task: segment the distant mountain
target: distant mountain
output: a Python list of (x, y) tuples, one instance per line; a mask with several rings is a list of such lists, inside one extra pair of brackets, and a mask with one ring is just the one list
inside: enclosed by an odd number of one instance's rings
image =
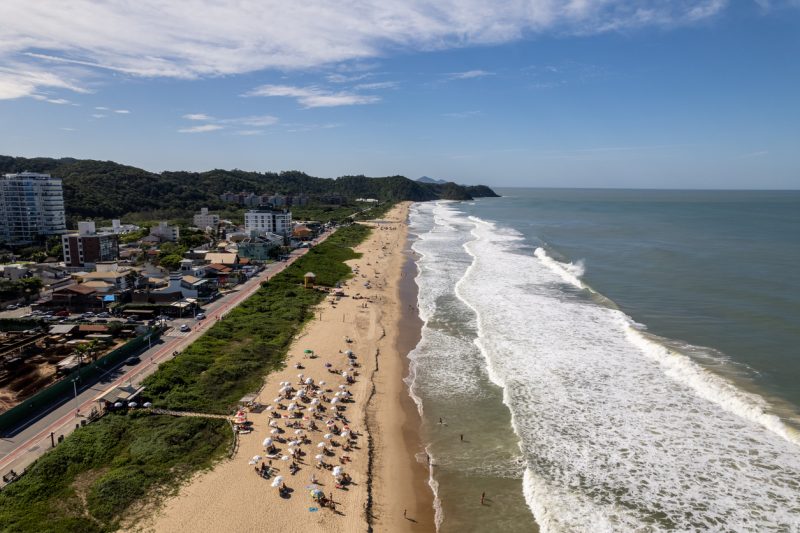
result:
[(435, 179), (427, 176), (423, 176), (419, 178), (416, 181), (420, 183), (433, 184), (437, 184), (442, 185), (448, 183), (447, 181), (440, 179)]
[(152, 212), (161, 217), (175, 218), (186, 216), (202, 207), (220, 209), (228, 205), (218, 197), (225, 192), (251, 191), (257, 194), (305, 194), (310, 196), (339, 195), (351, 199), (367, 197), (387, 201), (421, 201), (441, 199), (468, 200), (482, 196), (498, 196), (486, 186), (467, 187), (449, 183), (425, 183), (398, 176), (372, 178), (363, 176), (345, 176), (334, 179), (312, 177), (300, 171), (270, 172), (257, 172), (217, 169), (199, 173), (182, 171), (154, 173), (109, 161), (13, 157), (0, 155), (0, 173), (19, 172), (23, 171), (46, 172), (63, 179), (66, 214), (72, 220), (83, 218), (118, 218), (130, 213)]

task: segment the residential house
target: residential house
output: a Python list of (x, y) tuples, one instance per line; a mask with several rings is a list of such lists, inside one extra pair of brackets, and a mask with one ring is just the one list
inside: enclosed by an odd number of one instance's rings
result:
[(151, 228), (150, 231), (150, 235), (158, 237), (161, 242), (175, 242), (179, 240), (180, 236), (180, 231), (178, 226), (171, 226), (165, 221), (161, 221), (158, 225)]

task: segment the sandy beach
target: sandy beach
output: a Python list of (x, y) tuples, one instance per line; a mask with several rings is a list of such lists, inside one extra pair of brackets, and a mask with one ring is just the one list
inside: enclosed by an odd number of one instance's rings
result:
[[(432, 494), (427, 484), (428, 472), (419, 438), (419, 419), (402, 381), (406, 371), (406, 356), (419, 334), (414, 300), (408, 302), (409, 286), (405, 275), (408, 202), (394, 207), (382, 221), (369, 223), (375, 228), (369, 238), (356, 249), (363, 257), (349, 262), (355, 274), (343, 287), (344, 297), (329, 296), (315, 311), (315, 319), (308, 323), (292, 345), (284, 369), (268, 375), (256, 401), (269, 407), (263, 411), (245, 413), (255, 431), (241, 435), (235, 456), (194, 477), (176, 495), (163, 502), (151, 517), (138, 523), (133, 530), (162, 532), (275, 531), (378, 531), (434, 531)], [(273, 438), (274, 454), (264, 444), (266, 438)], [(267, 477), (258, 472), (262, 465), (270, 471)], [(335, 510), (326, 502), (332, 499)], [(289, 457), (297, 449), (297, 458)]]

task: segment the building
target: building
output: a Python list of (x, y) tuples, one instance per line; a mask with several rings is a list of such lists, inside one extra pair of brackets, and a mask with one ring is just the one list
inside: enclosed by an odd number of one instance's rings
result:
[(207, 227), (214, 228), (219, 224), (220, 219), (218, 215), (209, 213), (207, 208), (204, 207), (199, 214), (195, 214), (193, 218), (193, 222), (195, 227), (202, 229), (209, 228)]
[(95, 223), (91, 221), (83, 221), (78, 223), (78, 232), (62, 235), (62, 242), (64, 262), (67, 268), (93, 268), (97, 262), (116, 261), (119, 257), (119, 238), (117, 234), (109, 232), (103, 233), (97, 233)]
[(66, 231), (62, 182), (60, 178), (54, 178), (47, 174), (25, 172), (16, 174), (4, 174), (0, 180), (0, 240), (12, 245), (19, 245), (32, 243), (42, 236), (59, 235)]
[(168, 241), (175, 242), (179, 240), (180, 237), (179, 226), (171, 226), (165, 221), (161, 221), (158, 225), (151, 228), (150, 231), (150, 235), (158, 238), (162, 242)]
[(292, 225), (292, 217), (290, 211), (282, 211), (265, 208), (259, 208), (245, 212), (245, 233), (250, 234), (253, 232), (259, 233), (268, 232), (286, 236), (291, 233)]

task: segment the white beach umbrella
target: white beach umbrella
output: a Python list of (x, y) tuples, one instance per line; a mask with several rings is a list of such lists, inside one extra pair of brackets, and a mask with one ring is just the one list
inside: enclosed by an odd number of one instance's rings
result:
[(316, 460), (321, 461), (325, 458), (324, 457), (322, 454), (319, 454), (315, 456), (315, 458)]
[(335, 476), (339, 476), (343, 474), (345, 472), (344, 471), (343, 467), (339, 466), (337, 466), (333, 468), (332, 473)]
[(319, 385), (324, 385), (327, 383), (323, 380), (322, 379), (319, 383)]
[(280, 430), (276, 428), (274, 429), (273, 429), (269, 432), (273, 435), (275, 435), (280, 433)]
[(277, 428), (277, 422), (275, 420), (271, 420), (268, 425), (273, 428)]
[(304, 374), (302, 373), (301, 373), (296, 376), (301, 379), (305, 378), (304, 377)]
[(294, 432), (295, 435), (299, 435), (303, 434), (303, 430), (301, 429), (296, 429)]
[(348, 349), (344, 353), (349, 356), (353, 355), (354, 352), (353, 351)]
[(343, 384), (338, 386), (339, 389), (344, 390), (346, 389), (346, 385)]
[(313, 384), (313, 379), (309, 377), (305, 380), (305, 384), (309, 385), (312, 384)]
[(262, 443), (263, 446), (268, 447), (272, 445), (273, 443), (273, 439), (269, 437), (268, 437), (264, 439)]
[(275, 477), (271, 485), (273, 487), (278, 487), (282, 484), (283, 480), (283, 478), (282, 476), (278, 476), (276, 477)]
[(339, 399), (340, 398), (333, 398), (330, 403), (333, 404), (334, 404), (338, 403)]
[(289, 404), (288, 409), (289, 410), (295, 410), (297, 406), (296, 403), (293, 402)]
[(276, 403), (281, 401), (283, 399), (280, 397), (278, 397), (274, 399), (273, 402), (277, 402)]
[(323, 436), (326, 439), (330, 439), (334, 436), (330, 433), (328, 433)]
[(288, 461), (290, 458), (290, 456), (286, 455), (285, 455), (281, 457), (281, 460), (284, 461)]
[(342, 431), (340, 435), (341, 437), (345, 438), (349, 436), (349, 431)]
[(323, 442), (319, 442), (321, 443), (318, 443), (317, 447), (320, 448), (324, 448), (326, 445), (327, 444)]
[(348, 375), (349, 374), (345, 371), (344, 371), (341, 373), (342, 377), (347, 377)]
[(315, 405), (319, 404), (320, 400), (317, 398), (313, 398), (310, 403), (311, 405)]
[(148, 408), (152, 407), (153, 404), (150, 402), (145, 402), (143, 405), (143, 407)]
[(286, 449), (289, 454), (294, 454), (295, 449), (291, 447)]
[(273, 406), (269, 405), (264, 408), (268, 411), (269, 411), (273, 410)]

